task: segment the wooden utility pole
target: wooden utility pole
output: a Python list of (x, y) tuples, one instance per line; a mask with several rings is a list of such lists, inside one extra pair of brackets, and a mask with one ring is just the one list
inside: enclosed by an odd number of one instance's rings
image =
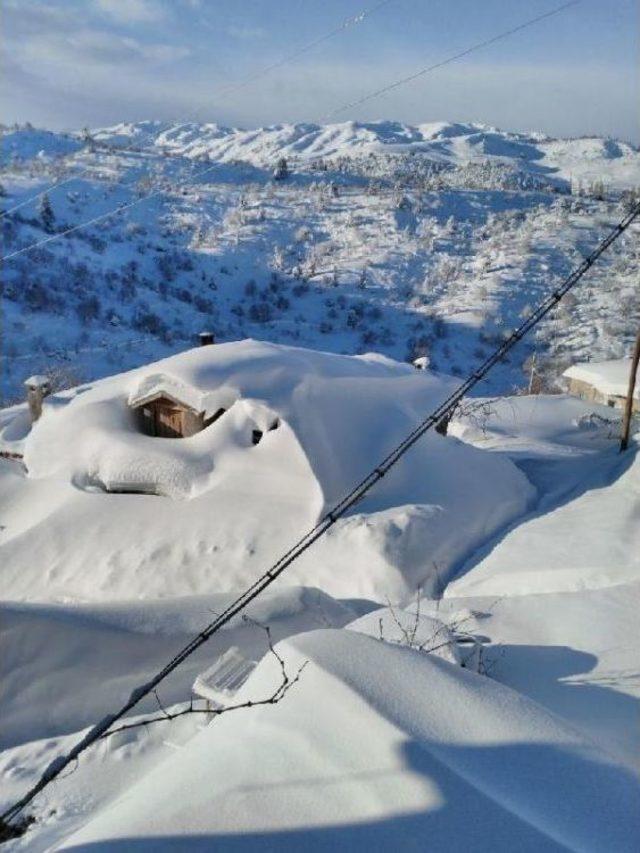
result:
[(628, 447), (630, 430), (633, 411), (633, 400), (639, 361), (640, 363), (640, 328), (637, 334), (633, 355), (632, 356), (628, 388), (622, 425), (622, 430), (620, 448), (620, 452), (625, 451)]
[(531, 358), (528, 392), (529, 395), (533, 395), (534, 383), (536, 375), (536, 352), (535, 349)]

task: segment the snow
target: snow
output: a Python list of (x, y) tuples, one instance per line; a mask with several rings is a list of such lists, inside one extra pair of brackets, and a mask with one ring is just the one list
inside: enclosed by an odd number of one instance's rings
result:
[(94, 133), (96, 140), (110, 144), (136, 144), (141, 141), (144, 147), (155, 147), (188, 157), (208, 157), (211, 161), (230, 162), (240, 160), (259, 166), (272, 166), (279, 157), (309, 160), (345, 156), (365, 157), (372, 153), (419, 153), (437, 162), (454, 163), (484, 162), (488, 157), (499, 160), (518, 159), (524, 168), (536, 173), (554, 173), (565, 180), (599, 180), (605, 174), (618, 187), (637, 182), (640, 169), (640, 156), (637, 149), (628, 143), (599, 138), (559, 140), (536, 134), (511, 133), (478, 123), (429, 122), (417, 125), (389, 121), (365, 122), (347, 121), (329, 125), (303, 124), (281, 124), (249, 130), (224, 127), (214, 124), (197, 125), (189, 123), (170, 126), (146, 123), (97, 129)]
[(28, 387), (37, 388), (48, 385), (50, 381), (48, 377), (44, 375), (40, 374), (36, 374), (31, 376), (24, 381), (24, 385)]
[[(7, 603), (2, 607), (1, 644), (11, 652), (2, 656), (2, 748), (13, 746), (42, 738), (66, 735), (92, 723), (124, 701), (136, 687), (145, 682), (186, 642), (235, 598), (234, 590), (220, 594), (175, 598), (170, 601), (118, 601), (105, 604), (47, 605)], [(267, 640), (260, 625), (269, 625), (274, 641), (291, 634), (328, 625), (339, 627), (354, 620), (354, 610), (315, 589), (292, 587), (268, 592), (246, 611), (251, 623), (236, 619), (205, 646), (158, 692), (167, 706), (189, 696), (194, 679), (231, 646), (237, 646), (246, 657), (259, 660), (267, 650)], [(154, 712), (158, 708), (154, 698), (138, 707), (140, 713)]]
[[(601, 156), (589, 156), (592, 178), (572, 178), (563, 166), (565, 154), (575, 149), (578, 162), (585, 140), (549, 140), (541, 134), (516, 134), (475, 124), (433, 122), (415, 126), (392, 122), (289, 125), (242, 131), (210, 126), (144, 122), (98, 131), (98, 142), (52, 161), (28, 158), (29, 131), (23, 129), (26, 157), (4, 164), (0, 180), (6, 192), (3, 234), (6, 255), (48, 238), (35, 196), (49, 188), (55, 230), (103, 219), (8, 260), (4, 268), (4, 321), (10, 336), (2, 379), (3, 400), (10, 404), (23, 397), (23, 379), (30, 373), (52, 374), (64, 388), (142, 365), (190, 347), (204, 328), (213, 330), (218, 341), (254, 338), (354, 355), (375, 349), (399, 361), (428, 356), (433, 369), (461, 376), (472, 370), (536, 302), (548, 294), (624, 215), (626, 202), (620, 197), (640, 184), (639, 154), (627, 144), (601, 139)], [(487, 393), (510, 393), (527, 382), (521, 367), (535, 347), (548, 387), (571, 362), (620, 358), (627, 354), (639, 322), (634, 294), (638, 247), (634, 225), (599, 262), (568, 302), (541, 324), (536, 340), (525, 343), (491, 373)], [(273, 165), (286, 154), (290, 175), (285, 181), (272, 181)], [(544, 146), (560, 143), (558, 161), (544, 157)], [(626, 178), (614, 171), (626, 163)]]
[[(153, 191), (153, 199), (5, 263), (6, 401), (24, 400), (24, 376), (49, 376), (55, 389), (34, 426), (24, 401), (0, 410), (0, 574), (3, 590), (0, 675), (2, 805), (8, 805), (147, 682), (421, 421), (596, 244), (629, 207), (620, 194), (640, 185), (639, 150), (615, 139), (555, 139), (469, 123), (380, 121), (242, 129), (164, 122), (125, 123), (97, 132), (95, 144), (28, 128), (10, 133), (1, 175), (7, 209), (64, 179), (50, 194), (56, 227), (75, 224)], [(178, 668), (125, 722), (189, 708), (198, 676), (224, 682), (231, 656), (244, 680), (231, 702), (270, 697), (283, 678), (262, 626), (268, 626), (291, 679), (307, 663), (281, 702), (214, 717), (198, 714), (131, 728), (100, 741), (29, 807), (37, 822), (7, 850), (95, 849), (354, 850), (638, 850), (640, 582), (638, 425), (627, 454), (618, 454), (619, 411), (561, 394), (520, 395), (531, 379), (552, 390), (569, 364), (601, 372), (600, 362), (624, 363), (637, 328), (637, 227), (617, 242), (567, 301), (506, 359), (452, 420), (446, 437), (431, 432), (358, 504), (257, 600)], [(220, 419), (187, 440), (142, 435), (132, 408), (161, 393)], [(45, 237), (36, 200), (3, 218), (6, 252)], [(205, 327), (223, 344), (191, 349)], [(274, 184), (273, 166), (284, 155), (290, 173)]]
[[(21, 444), (27, 471), (0, 482), (5, 518), (0, 542), (5, 556), (4, 588), (11, 597), (44, 600), (150, 598), (241, 588), (284, 552), (455, 388), (454, 380), (376, 356), (341, 356), (251, 341), (194, 348), (150, 366), (47, 397), (42, 416)], [(410, 594), (418, 585), (432, 585), (487, 536), (524, 511), (534, 496), (533, 488), (510, 461), (496, 458), (434, 433), (418, 445), (400, 465), (293, 570), (292, 581), (318, 585), (334, 596), (358, 596), (382, 601)], [(157, 376), (167, 377), (214, 410), (236, 400), (221, 418), (196, 435), (181, 440), (142, 436), (126, 402), (165, 384)], [(465, 531), (451, 536), (462, 512), (465, 518)], [(251, 445), (254, 428), (265, 434), (257, 447)], [(485, 483), (492, 482), (492, 499), (487, 501)], [(141, 491), (149, 494), (116, 494), (120, 491)]]
[[(628, 390), (629, 377), (630, 373), (631, 359), (620, 359), (603, 362), (587, 362), (574, 365), (564, 371), (563, 376), (568, 379), (580, 380), (588, 383), (603, 395), (621, 396), (626, 397)], [(634, 398), (640, 399), (640, 388), (636, 387), (634, 391)]]
[[(280, 702), (207, 720), (190, 716), (129, 730), (103, 741), (35, 805), (39, 823), (7, 849), (269, 849), (422, 849), (426, 837), (432, 850), (636, 850), (640, 834), (635, 802), (640, 792), (640, 740), (635, 723), (640, 696), (635, 663), (640, 642), (638, 625), (637, 456), (618, 455), (610, 409), (555, 394), (475, 402), (450, 424), (450, 437), (433, 436), (418, 454), (385, 496), (375, 495), (345, 521), (345, 532), (308, 555), (307, 580), (334, 591), (341, 601), (321, 591), (277, 584), (250, 607), (250, 622), (236, 619), (160, 687), (159, 698), (168, 711), (186, 707), (195, 677), (222, 663), (234, 647), (245, 661), (260, 661), (232, 699), (258, 701), (272, 694), (282, 675), (260, 626), (268, 623), (291, 678), (305, 662), (299, 680)], [(67, 574), (59, 588), (75, 600), (56, 605), (52, 578), (21, 564), (26, 602), (3, 605), (3, 671), (3, 796), (8, 803), (36, 781), (38, 772), (85, 735), (90, 726), (123, 701), (234, 597), (236, 573), (227, 554), (216, 570), (221, 592), (179, 597), (164, 553), (152, 563), (166, 598), (151, 600), (150, 576), (121, 562), (127, 584), (99, 582), (105, 502), (126, 501), (131, 527), (158, 537), (172, 515), (199, 500), (98, 494), (69, 487), (95, 502), (77, 523), (77, 506), (63, 504), (74, 531), (65, 541), (50, 520), (64, 480), (83, 463), (82, 436), (71, 425), (79, 416), (90, 433), (104, 426), (145, 376), (167, 375), (207, 394), (219, 384), (237, 391), (237, 405), (262, 403), (290, 429), (316, 485), (317, 513), (323, 494), (355, 460), (339, 421), (353, 423), (371, 451), (373, 411), (393, 430), (395, 405), (410, 418), (449, 388), (450, 379), (377, 357), (332, 356), (248, 341), (192, 350), (165, 362), (54, 396), (24, 443), (32, 461), (44, 466), (36, 478), (5, 462), (0, 482), (18, 498), (5, 518), (43, 526), (63, 568), (85, 553), (80, 531), (90, 525), (95, 551), (86, 583)], [(461, 467), (469, 478), (456, 487), (456, 522), (429, 536), (446, 551), (469, 537), (477, 511), (468, 492), (477, 481), (487, 512), (504, 480), (526, 483), (527, 498), (511, 518), (476, 531), (480, 543), (433, 577), (433, 551), (411, 527), (407, 498), (419, 479), (434, 503), (421, 505), (427, 527), (447, 507), (445, 481)], [(329, 414), (336, 468), (319, 465), (325, 449), (309, 426)], [(372, 596), (373, 530), (388, 562)], [(46, 423), (56, 460), (46, 459), (35, 435)], [(11, 539), (4, 546), (3, 574), (13, 585)], [(283, 525), (282, 503), (258, 522)], [(153, 698), (136, 709), (137, 716), (158, 712)], [(166, 440), (170, 457), (188, 440)], [(628, 546), (607, 560), (618, 538)], [(146, 514), (146, 502), (171, 512)], [(288, 442), (286, 469), (296, 465)], [(263, 498), (268, 477), (254, 488)]]
[(461, 655), (454, 634), (447, 624), (438, 619), (418, 611), (414, 613), (403, 609), (388, 607), (371, 611), (348, 624), (345, 628), (389, 642), (420, 649), (437, 656), (454, 664), (461, 664)]
[(54, 132), (31, 128), (27, 128), (14, 131), (1, 133), (0, 160), (6, 162), (14, 159), (25, 160), (33, 158), (37, 158), (41, 160), (45, 158), (56, 158), (77, 152), (82, 146), (78, 140), (70, 136)]
[[(563, 426), (557, 412), (569, 413), (589, 410), (587, 406), (566, 398), (529, 398), (499, 402), (485, 425), (482, 438), (472, 429), (467, 432), (464, 425), (453, 431), (477, 444), (500, 449), (502, 455), (515, 456), (539, 490), (540, 499), (529, 514), (519, 518), (517, 524), (501, 533), (497, 542), (490, 539), (447, 589), (447, 595), (474, 595), (503, 596), (601, 589), (637, 579), (640, 569), (640, 531), (637, 520), (640, 510), (640, 460), (632, 454), (619, 455), (618, 448), (619, 423), (612, 431), (610, 421), (603, 419), (611, 410), (604, 406), (590, 406), (603, 416), (600, 429), (582, 429), (584, 420), (573, 417)], [(520, 434), (515, 442), (504, 438), (510, 427)], [(531, 436), (522, 448), (522, 435)]]
[[(62, 845), (62, 849), (86, 849), (108, 842), (111, 849), (204, 849), (217, 845), (229, 849), (388, 849), (390, 844), (421, 850), (427, 837), (432, 850), (468, 850), (471, 838), (474, 850), (634, 850), (640, 827), (635, 803), (640, 792), (639, 781), (613, 764), (607, 755), (553, 715), (509, 689), (429, 655), (384, 643), (356, 633), (322, 630), (291, 639), (278, 647), (291, 669), (309, 660), (299, 685), (279, 706), (255, 709), (249, 716), (224, 716), (106, 808)], [(245, 699), (264, 694), (278, 677), (271, 659), (260, 666), (243, 689)]]

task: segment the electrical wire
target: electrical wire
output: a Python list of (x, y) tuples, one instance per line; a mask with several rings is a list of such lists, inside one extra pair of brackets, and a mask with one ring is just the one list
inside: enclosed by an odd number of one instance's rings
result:
[(69, 752), (54, 759), (43, 772), (38, 782), (0, 816), (1, 821), (8, 822), (16, 818), (23, 809), (89, 747), (108, 733), (113, 724), (127, 714), (185, 660), (255, 599), (371, 490), (423, 435), (451, 415), (462, 400), (519, 341), (539, 323), (580, 280), (599, 258), (624, 232), (640, 214), (639, 201), (626, 216), (613, 228), (584, 261), (531, 312), (519, 327), (504, 340), (502, 344), (473, 371), (459, 387), (427, 416), (415, 429), (382, 460), (310, 530), (303, 536), (215, 619), (206, 626), (155, 675), (150, 680), (133, 691), (124, 705), (116, 712), (108, 715), (90, 729), (87, 733)]
[[(368, 17), (396, 0), (380, 0), (382, 1), (344, 20), (339, 26), (309, 42), (271, 64), (261, 68), (236, 83), (227, 86), (216, 96), (223, 99), (235, 93), (256, 80), (261, 79), (275, 69), (282, 67), (294, 61), (309, 51), (353, 26), (360, 24)], [(27, 205), (39, 199), (74, 180), (81, 179), (91, 171), (91, 167), (87, 167), (82, 171), (63, 180), (55, 183), (4, 211), (0, 211), (0, 220)], [(144, 144), (144, 140), (149, 140), (153, 138), (155, 131), (150, 130), (143, 134), (136, 142), (137, 146)], [(117, 154), (131, 153), (131, 149), (119, 148)], [(197, 111), (193, 119), (184, 119), (182, 123), (199, 120)], [(100, 140), (93, 140), (94, 144), (100, 145)]]
[(579, 4), (582, 0), (571, 0), (547, 12), (531, 18), (516, 26), (501, 32), (486, 40), (476, 43), (465, 49), (438, 62), (400, 79), (331, 111), (323, 117), (323, 121), (360, 105), (370, 100), (385, 94), (397, 88), (458, 60), (480, 49), (487, 47), (543, 20), (552, 17), (569, 8)]

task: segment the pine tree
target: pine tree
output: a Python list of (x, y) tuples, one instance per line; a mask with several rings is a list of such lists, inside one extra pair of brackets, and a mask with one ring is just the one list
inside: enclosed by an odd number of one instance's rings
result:
[(42, 224), (44, 228), (48, 233), (53, 233), (55, 221), (55, 216), (48, 194), (45, 193), (41, 199), (39, 207), (39, 213)]

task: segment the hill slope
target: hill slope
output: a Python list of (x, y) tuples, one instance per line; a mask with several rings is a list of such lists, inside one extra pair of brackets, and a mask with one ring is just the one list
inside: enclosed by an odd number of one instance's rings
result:
[[(622, 214), (618, 191), (640, 185), (640, 154), (628, 144), (600, 139), (556, 140), (537, 134), (514, 134), (479, 125), (434, 123), (412, 126), (389, 122), (278, 126), (243, 132), (211, 125), (176, 125), (148, 122), (95, 131), (93, 140), (25, 129), (3, 135), (5, 156), (0, 173), (8, 215), (2, 219), (5, 254), (19, 252), (37, 241), (49, 241), (4, 263), (5, 366), (2, 383), (5, 400), (15, 399), (26, 375), (54, 371), (66, 385), (124, 370), (186, 348), (205, 327), (214, 330), (221, 341), (250, 337), (349, 353), (377, 350), (400, 360), (428, 353), (436, 369), (455, 375), (466, 372), (562, 276), (575, 266)], [(536, 347), (539, 367), (552, 379), (568, 360), (624, 356), (640, 317), (635, 291), (638, 252), (637, 227), (619, 241), (579, 289), (491, 379), (489, 389), (506, 392), (525, 382), (521, 365)], [(53, 182), (62, 183), (49, 193), (54, 220), (43, 220), (39, 200), (22, 204)], [(56, 233), (123, 207), (127, 209), (51, 242)], [(280, 156), (288, 158), (290, 177), (274, 183), (271, 172)]]

